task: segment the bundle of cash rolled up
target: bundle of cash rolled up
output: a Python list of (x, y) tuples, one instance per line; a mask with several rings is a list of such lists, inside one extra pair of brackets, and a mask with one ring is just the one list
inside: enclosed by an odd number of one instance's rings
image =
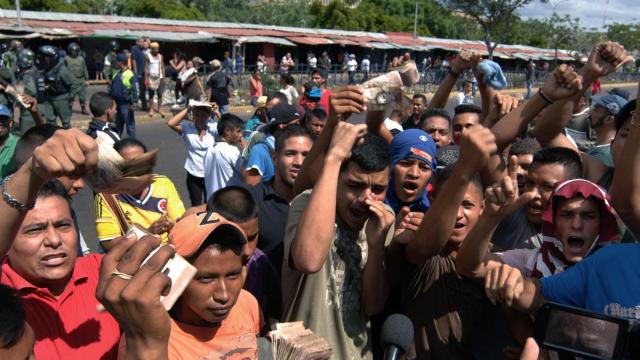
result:
[(272, 344), (272, 353), (274, 359), (283, 360), (325, 360), (330, 358), (333, 352), (331, 347), (326, 340), (316, 335), (310, 330), (305, 328), (302, 322), (292, 322), (290, 323), (280, 323), (275, 325), (276, 330), (270, 332), (270, 336)]
[(391, 71), (372, 79), (360, 85), (364, 91), (364, 95), (367, 106), (367, 110), (383, 110), (391, 108), (397, 103), (401, 101), (402, 95), (405, 88), (413, 85), (419, 82), (420, 76), (414, 61), (410, 60), (395, 68)]
[(85, 179), (91, 188), (98, 193), (104, 193), (117, 194), (121, 193), (130, 194), (134, 194), (150, 184), (153, 180), (152, 170), (155, 165), (158, 149), (150, 151), (137, 158), (130, 160), (125, 160), (113, 147), (113, 140), (103, 132), (99, 132), (96, 141), (98, 145), (98, 162), (96, 171), (85, 174)]

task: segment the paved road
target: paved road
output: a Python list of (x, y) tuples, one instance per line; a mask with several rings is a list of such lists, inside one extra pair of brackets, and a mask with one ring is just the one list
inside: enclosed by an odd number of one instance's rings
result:
[[(184, 144), (180, 136), (168, 128), (163, 121), (156, 117), (156, 119), (148, 122), (137, 125), (137, 130), (138, 138), (146, 144), (149, 149), (160, 148), (158, 163), (156, 167), (156, 173), (168, 176), (172, 180), (185, 204), (185, 206), (189, 207), (188, 193), (185, 184), (186, 173), (183, 167), (185, 156), (185, 149)], [(88, 188), (84, 188), (73, 200), (82, 232), (89, 246), (94, 250), (97, 248), (94, 222), (92, 191)], [(354, 116), (351, 120), (355, 122), (363, 122), (363, 116)], [(628, 86), (627, 90), (632, 91), (634, 98), (636, 92), (634, 87)], [(246, 119), (251, 115), (248, 113), (237, 114)], [(453, 103), (450, 101), (447, 107), (450, 111), (453, 109)], [(79, 114), (74, 113), (74, 117), (77, 118)], [(140, 111), (138, 115), (145, 115)]]

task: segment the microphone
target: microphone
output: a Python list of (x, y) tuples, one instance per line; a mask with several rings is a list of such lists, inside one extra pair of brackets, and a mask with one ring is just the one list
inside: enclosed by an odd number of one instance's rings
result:
[(384, 360), (396, 360), (398, 359), (409, 350), (413, 342), (414, 332), (413, 324), (407, 316), (400, 314), (392, 314), (384, 322), (381, 332), (381, 344), (384, 349)]
[(271, 342), (267, 339), (263, 337), (258, 337), (257, 339), (258, 357), (259, 360), (273, 360), (272, 346)]

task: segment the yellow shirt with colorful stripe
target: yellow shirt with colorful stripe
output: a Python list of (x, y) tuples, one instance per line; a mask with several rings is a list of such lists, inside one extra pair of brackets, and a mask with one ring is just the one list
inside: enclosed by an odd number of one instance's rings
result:
[[(185, 208), (181, 199), (173, 183), (166, 176), (156, 175), (154, 182), (151, 184), (144, 199), (139, 199), (131, 195), (125, 194), (119, 194), (114, 196), (120, 206), (129, 225), (137, 225), (145, 229), (149, 228), (151, 224), (166, 214), (169, 220), (174, 222), (184, 214)], [(107, 241), (123, 235), (126, 229), (122, 229), (117, 219), (113, 214), (111, 209), (100, 195), (96, 195), (94, 201), (94, 207), (96, 222), (96, 232), (99, 241)], [(168, 233), (160, 234), (163, 245), (168, 242)]]

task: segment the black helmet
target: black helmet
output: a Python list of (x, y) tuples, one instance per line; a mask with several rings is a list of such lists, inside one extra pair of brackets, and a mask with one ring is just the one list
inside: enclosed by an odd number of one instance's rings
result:
[(19, 55), (24, 54), (24, 55), (29, 57), (33, 60), (35, 59), (35, 55), (33, 51), (27, 48), (25, 49), (23, 49), (19, 54)]
[(57, 58), (58, 54), (58, 50), (53, 46), (49, 45), (44, 45), (39, 48), (39, 53), (44, 56), (50, 56), (54, 58)]
[(73, 42), (68, 45), (67, 50), (68, 53), (79, 52), (80, 50), (80, 46), (75, 42)]
[(0, 53), (4, 53), (4, 52), (8, 51), (9, 47), (7, 43), (0, 43)]
[(24, 69), (31, 68), (34, 64), (33, 52), (29, 50), (23, 50), (18, 56), (17, 61), (16, 63), (19, 69)]
[(114, 40), (111, 40), (109, 44), (109, 49), (117, 53), (120, 48), (120, 46), (118, 42)]

